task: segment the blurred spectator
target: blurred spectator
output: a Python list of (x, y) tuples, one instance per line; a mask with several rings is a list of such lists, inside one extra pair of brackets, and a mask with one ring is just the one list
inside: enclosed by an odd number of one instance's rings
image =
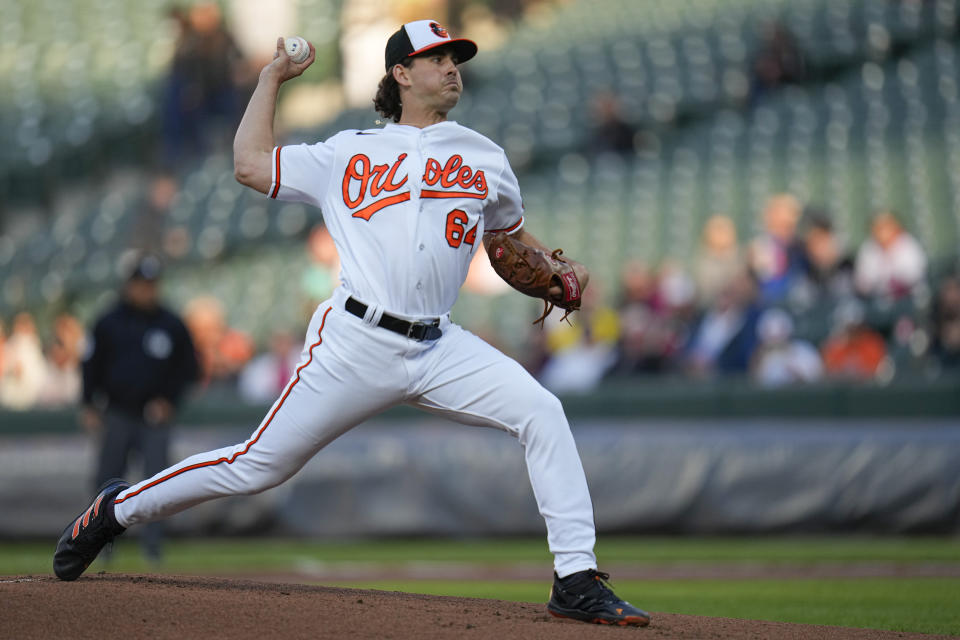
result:
[(860, 303), (852, 300), (836, 308), (833, 320), (834, 328), (832, 334), (821, 347), (827, 376), (834, 379), (857, 381), (866, 381), (876, 377), (887, 355), (887, 350), (884, 338), (865, 323), (865, 311)]
[(35, 406), (43, 387), (46, 367), (41, 344), (33, 318), (29, 313), (21, 312), (15, 316), (9, 338), (5, 342), (2, 361), (3, 367), (0, 377), (0, 406), (18, 410), (25, 410)]
[[(124, 284), (120, 301), (96, 322), (83, 366), (83, 407), (80, 415), (81, 423), (89, 432), (103, 434), (94, 486), (99, 486), (108, 479), (125, 476), (130, 454), (136, 450), (143, 460), (145, 478), (167, 468), (170, 431), (178, 406), (187, 388), (197, 377), (197, 363), (192, 342), (184, 324), (175, 314), (161, 305), (159, 296), (160, 262), (154, 255), (140, 258)], [(162, 524), (158, 522), (146, 525), (141, 540), (145, 556), (151, 561), (160, 561)]]
[[(582, 392), (595, 388), (617, 359), (616, 346), (619, 333), (619, 323), (616, 311), (602, 304), (602, 289), (596, 281), (591, 280), (591, 285), (584, 291), (581, 310), (570, 317), (573, 321), (569, 324), (558, 322), (550, 327), (547, 337), (547, 345), (550, 354), (540, 373), (540, 380), (543, 385), (555, 393)], [(560, 317), (551, 313), (551, 318)]]
[(510, 290), (510, 285), (501, 278), (492, 267), (485, 247), (481, 241), (477, 247), (470, 264), (466, 278), (462, 287), (464, 291), (483, 296), (492, 296), (501, 294)]
[(129, 240), (130, 244), (148, 252), (158, 253), (162, 250), (174, 249), (167, 254), (174, 257), (182, 257), (183, 252), (177, 253), (177, 249), (164, 234), (167, 223), (167, 214), (179, 191), (179, 186), (174, 176), (168, 173), (161, 172), (151, 177), (149, 186), (146, 191), (142, 206), (138, 207)]
[(685, 359), (686, 370), (691, 376), (704, 377), (720, 374), (742, 374), (747, 372), (757, 343), (757, 324), (761, 311), (757, 301), (755, 281), (749, 273), (743, 271), (723, 290), (711, 306), (704, 313), (693, 329), (686, 348)]
[(169, 14), (179, 27), (179, 34), (174, 49), (174, 58), (164, 91), (163, 106), (164, 168), (173, 171), (190, 155), (201, 155), (226, 143), (230, 138), (239, 118), (241, 103), (239, 84), (246, 71), (242, 55), (231, 34), (225, 28), (218, 5), (212, 2), (200, 2), (188, 8), (174, 7)]
[(720, 292), (744, 269), (746, 263), (738, 242), (736, 226), (731, 218), (722, 214), (715, 214), (708, 219), (704, 226), (699, 252), (696, 258), (695, 274), (700, 305), (704, 307), (712, 305)]
[(785, 25), (777, 20), (763, 24), (759, 47), (753, 61), (753, 79), (754, 95), (758, 96), (767, 91), (785, 84), (801, 82), (806, 78), (806, 65), (803, 54), (793, 35)]
[(903, 228), (893, 213), (889, 211), (882, 211), (874, 217), (871, 227), (871, 237), (865, 240), (857, 253), (855, 265), (855, 281), (858, 291), (865, 296), (891, 298), (900, 298), (911, 292), (916, 286), (924, 281), (927, 268), (927, 257), (920, 243)]
[(616, 363), (612, 367), (611, 373), (618, 375), (629, 375), (660, 372), (666, 369), (667, 363), (663, 353), (664, 336), (660, 335), (659, 327), (650, 308), (640, 305), (632, 305), (620, 311), (621, 336)]
[(804, 234), (804, 279), (816, 298), (821, 299), (826, 298), (836, 300), (847, 298), (854, 294), (853, 277), (853, 260), (843, 252), (842, 244), (837, 237), (830, 220), (824, 214), (814, 213), (810, 218)]
[(682, 263), (671, 259), (665, 259), (660, 267), (657, 280), (656, 306), (664, 338), (662, 353), (666, 363), (665, 369), (672, 367), (676, 357), (688, 335), (690, 328), (697, 319), (699, 312), (696, 284)]
[(594, 389), (616, 361), (617, 355), (614, 343), (597, 340), (591, 327), (587, 326), (583, 331), (579, 340), (572, 345), (551, 355), (540, 372), (540, 381), (547, 389), (557, 394), (584, 392)]
[(950, 275), (943, 280), (938, 289), (933, 312), (933, 352), (938, 358), (943, 367), (955, 370), (960, 368), (960, 276)]
[(803, 272), (803, 249), (796, 235), (797, 226), (802, 212), (801, 204), (794, 196), (787, 194), (779, 194), (770, 198), (766, 203), (763, 214), (764, 232), (752, 241), (749, 252), (749, 265), (758, 282), (760, 300), (767, 304), (775, 304), (781, 302), (786, 296), (794, 279)]
[(55, 319), (53, 333), (53, 340), (48, 351), (44, 385), (38, 403), (46, 407), (62, 407), (75, 406), (81, 398), (82, 380), (80, 370), (80, 362), (85, 341), (83, 327), (75, 317), (64, 313)]
[(665, 259), (660, 267), (657, 280), (657, 298), (660, 307), (665, 315), (675, 318), (686, 317), (695, 310), (697, 294), (696, 284), (680, 262), (672, 259)]
[(815, 382), (823, 376), (823, 364), (816, 348), (808, 342), (793, 338), (794, 323), (788, 312), (776, 308), (765, 311), (759, 318), (757, 327), (758, 347), (752, 364), (751, 373), (753, 379), (763, 387), (776, 387), (793, 384)]
[(255, 404), (272, 402), (280, 396), (296, 370), (301, 350), (290, 331), (278, 330), (273, 333), (270, 338), (268, 351), (252, 359), (243, 369), (240, 374), (238, 387), (241, 397), (248, 402)]
[(602, 152), (633, 153), (635, 149), (634, 143), (635, 129), (623, 119), (620, 104), (616, 96), (610, 92), (602, 92), (595, 97), (592, 105), (594, 122), (591, 138), (591, 151), (597, 153)]
[(547, 332), (542, 330), (528, 332), (527, 338), (524, 342), (520, 361), (524, 368), (532, 375), (539, 380), (541, 378), (541, 374), (549, 359), (550, 355), (547, 345)]
[(617, 360), (611, 372), (618, 375), (628, 375), (659, 372), (667, 369), (671, 358), (677, 349), (679, 341), (668, 318), (664, 318), (664, 309), (656, 277), (646, 264), (639, 261), (630, 261), (624, 265), (621, 276), (622, 286), (619, 308), (620, 341)]
[(338, 252), (332, 237), (326, 227), (322, 225), (317, 225), (311, 231), (308, 237), (307, 244), (309, 263), (301, 277), (301, 288), (306, 300), (310, 315), (317, 305), (327, 299), (339, 284), (339, 276), (340, 264)]
[[(927, 371), (928, 357), (931, 341), (929, 331), (918, 325), (917, 319), (909, 311), (901, 314), (896, 314), (889, 335), (886, 339), (887, 361), (890, 367), (889, 374), (895, 373), (901, 377), (908, 377), (921, 374)], [(883, 335), (887, 335), (874, 322), (870, 325)]]
[(220, 301), (211, 296), (199, 296), (188, 303), (184, 312), (185, 321), (194, 343), (198, 357), (202, 384), (207, 385), (215, 381), (222, 381), (235, 378), (245, 363), (253, 356), (254, 348), (252, 339), (246, 334), (227, 325), (225, 312)]

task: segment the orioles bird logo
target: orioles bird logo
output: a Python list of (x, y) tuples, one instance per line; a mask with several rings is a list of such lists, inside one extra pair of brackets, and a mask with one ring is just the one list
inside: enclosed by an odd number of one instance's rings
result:
[(435, 22), (430, 22), (429, 26), (433, 33), (435, 33), (438, 37), (443, 38), (449, 38), (449, 34), (441, 25)]

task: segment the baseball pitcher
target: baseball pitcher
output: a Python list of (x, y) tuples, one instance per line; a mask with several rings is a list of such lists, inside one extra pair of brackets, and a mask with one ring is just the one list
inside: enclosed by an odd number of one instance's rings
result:
[(207, 500), (223, 496), (261, 492), (287, 480), (327, 444), (356, 425), (394, 405), (404, 403), (470, 425), (494, 427), (514, 435), (521, 444), (537, 505), (546, 523), (556, 569), (548, 609), (553, 615), (595, 623), (646, 626), (651, 616), (617, 597), (597, 570), (592, 504), (580, 459), (560, 402), (515, 362), (450, 320), (450, 312), (479, 241), (484, 241), (496, 271), (516, 289), (544, 299), (547, 313), (554, 304), (570, 312), (577, 308), (589, 274), (583, 266), (547, 249), (525, 229), (519, 186), (502, 148), (483, 136), (447, 118), (463, 92), (459, 67), (478, 53), (473, 41), (452, 38), (436, 21), (422, 20), (403, 25), (385, 44), (385, 71), (374, 104), (390, 123), (382, 128), (342, 131), (323, 142), (275, 147), (273, 128), (276, 100), (281, 84), (302, 74), (314, 62), (315, 50), (300, 64), (288, 57), (281, 38), (273, 62), (263, 69), (234, 140), (236, 180), (272, 198), (319, 206), (342, 259), (341, 286), (316, 311), (309, 326), (299, 367), (252, 437), (239, 445), (196, 455), (134, 486), (120, 480), (107, 481), (85, 511), (67, 526), (57, 545), (54, 573), (65, 581), (78, 578), (106, 543), (132, 525), (155, 521)]

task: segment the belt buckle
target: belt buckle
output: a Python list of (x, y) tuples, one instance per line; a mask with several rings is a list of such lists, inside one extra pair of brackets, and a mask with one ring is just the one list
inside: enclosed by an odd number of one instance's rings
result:
[(406, 337), (409, 339), (414, 339), (422, 342), (422, 337), (415, 337), (412, 335), (414, 332), (416, 327), (421, 327), (426, 326), (422, 323), (418, 322), (411, 322), (406, 333)]

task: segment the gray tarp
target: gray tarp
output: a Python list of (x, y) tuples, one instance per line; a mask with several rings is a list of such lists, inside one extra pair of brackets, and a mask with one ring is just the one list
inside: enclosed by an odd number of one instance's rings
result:
[[(754, 419), (747, 421), (580, 421), (573, 426), (594, 500), (599, 531), (721, 533), (788, 531), (960, 532), (960, 420), (848, 421)], [(427, 416), (422, 422), (381, 422), (364, 425), (331, 444), (288, 483), (258, 496), (223, 499), (201, 505), (171, 519), (171, 530), (192, 533), (264, 532), (318, 536), (446, 534), (451, 535), (522, 534), (543, 532), (517, 440), (499, 431), (460, 426)], [(0, 537), (54, 536), (89, 498), (93, 448), (84, 437), (18, 437), (0, 437)], [(174, 442), (176, 458), (244, 440), (249, 430), (224, 429), (198, 431), (180, 427)]]

